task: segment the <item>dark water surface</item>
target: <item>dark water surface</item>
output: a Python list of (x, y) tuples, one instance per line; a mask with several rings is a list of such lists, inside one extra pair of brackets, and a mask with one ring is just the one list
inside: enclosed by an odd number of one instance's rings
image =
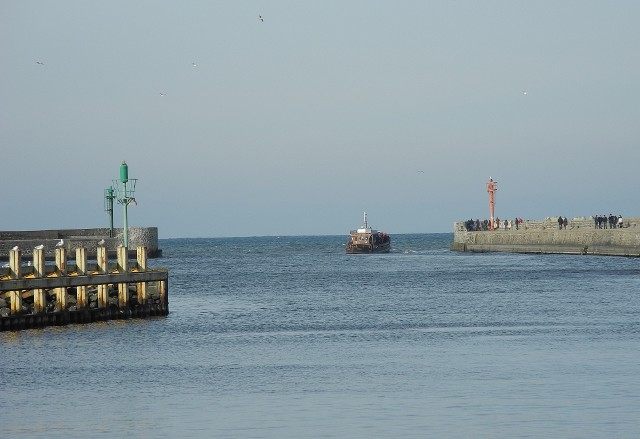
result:
[(158, 438), (190, 437), (205, 438), (519, 438), (640, 438), (640, 261), (636, 259), (582, 256), (451, 253), (448, 249), (452, 234), (393, 235), (393, 252), (385, 255), (345, 255), (343, 236), (160, 240), (165, 257), (150, 262), (170, 269), (169, 293), (171, 313), (168, 317), (0, 333), (0, 438), (75, 438), (98, 437)]

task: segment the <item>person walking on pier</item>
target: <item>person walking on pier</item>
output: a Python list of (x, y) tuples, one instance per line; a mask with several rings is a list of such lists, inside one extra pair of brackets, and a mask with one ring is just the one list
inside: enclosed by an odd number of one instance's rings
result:
[(558, 221), (559, 229), (561, 230), (564, 223), (563, 218), (564, 217), (560, 216), (558, 217)]

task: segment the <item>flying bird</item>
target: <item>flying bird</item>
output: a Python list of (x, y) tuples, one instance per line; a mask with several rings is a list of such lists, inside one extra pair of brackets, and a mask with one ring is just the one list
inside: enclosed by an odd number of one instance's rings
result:
[(44, 63), (40, 61), (36, 61), (36, 64), (40, 65), (44, 65)]
[(56, 245), (56, 247), (62, 247), (64, 245), (64, 241), (65, 240), (61, 239), (60, 240)]
[(263, 17), (260, 15), (259, 14), (259, 19), (262, 23), (264, 21)]
[(162, 96), (166, 96), (166, 93), (160, 92), (159, 95)]
[(523, 95), (527, 95), (528, 93), (528, 91), (527, 90), (523, 90), (522, 93)]
[(103, 240), (102, 238), (98, 243), (99, 246), (104, 246), (105, 242), (104, 238)]
[(199, 66), (198, 65), (197, 63), (193, 62), (192, 61), (192, 66), (195, 67)]

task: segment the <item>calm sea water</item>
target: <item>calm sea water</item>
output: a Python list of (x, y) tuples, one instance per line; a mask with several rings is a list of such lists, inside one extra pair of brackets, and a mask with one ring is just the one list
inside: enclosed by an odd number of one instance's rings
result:
[(170, 316), (161, 318), (0, 333), (0, 436), (10, 438), (76, 438), (99, 437), (157, 438), (191, 437), (198, 438), (632, 438), (640, 437), (640, 260), (583, 256), (451, 253), (448, 249), (452, 234), (393, 235), (393, 252), (385, 255), (345, 255), (343, 236), (160, 240), (165, 257), (150, 262), (170, 269)]

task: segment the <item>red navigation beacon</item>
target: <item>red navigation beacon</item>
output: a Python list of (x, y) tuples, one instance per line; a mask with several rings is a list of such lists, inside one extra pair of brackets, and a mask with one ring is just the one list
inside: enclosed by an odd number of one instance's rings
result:
[(495, 201), (494, 194), (497, 189), (497, 182), (490, 177), (489, 181), (486, 185), (487, 187), (487, 191), (490, 195), (490, 202), (489, 200), (490, 208), (490, 230), (493, 231), (494, 229), (494, 211)]

